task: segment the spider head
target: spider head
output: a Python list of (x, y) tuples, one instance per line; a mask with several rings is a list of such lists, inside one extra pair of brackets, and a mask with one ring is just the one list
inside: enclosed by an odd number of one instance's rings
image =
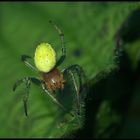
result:
[(50, 44), (46, 43), (40, 43), (42, 44), (38, 45), (35, 51), (34, 62), (35, 60), (35, 65), (39, 71), (47, 73), (48, 72), (52, 70), (56, 64), (56, 54), (54, 50)]

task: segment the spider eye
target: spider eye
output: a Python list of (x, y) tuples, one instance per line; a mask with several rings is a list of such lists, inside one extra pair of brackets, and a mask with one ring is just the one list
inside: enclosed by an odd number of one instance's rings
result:
[(35, 51), (35, 55), (34, 58), (35, 64), (38, 70), (42, 72), (48, 72), (55, 66), (56, 62), (56, 54), (54, 50), (51, 46), (50, 44), (46, 43), (40, 43), (42, 44), (38, 45)]

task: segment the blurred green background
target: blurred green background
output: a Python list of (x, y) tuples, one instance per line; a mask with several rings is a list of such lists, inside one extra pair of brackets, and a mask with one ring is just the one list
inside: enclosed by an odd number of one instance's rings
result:
[[(94, 81), (92, 81), (100, 72), (104, 71), (108, 73), (120, 65), (114, 62), (115, 57), (114, 52), (116, 45), (115, 35), (132, 11), (139, 8), (140, 2), (134, 2), (129, 3), (125, 2), (49, 2), (0, 2), (0, 58), (1, 62), (0, 71), (0, 92), (1, 96), (0, 101), (0, 137), (43, 137), (50, 138), (61, 137), (65, 135), (68, 137), (80, 137), (82, 130), (84, 137), (88, 136), (88, 130), (93, 131), (94, 135), (90, 134), (90, 136), (98, 138), (103, 137), (112, 137), (112, 129), (110, 130), (110, 125), (115, 122), (115, 126), (124, 120), (121, 126), (121, 132), (114, 136), (119, 137), (140, 137), (140, 120), (139, 111), (140, 91), (138, 88), (139, 84), (138, 81), (135, 90), (136, 94), (135, 95), (130, 103), (130, 114), (122, 119), (121, 120), (123, 113), (116, 116), (116, 112), (110, 108), (110, 99), (112, 102), (112, 98), (107, 100), (102, 100), (97, 114), (94, 114), (97, 124), (92, 123), (92, 118), (88, 119), (90, 113), (86, 110), (85, 120), (88, 120), (92, 128), (98, 128), (92, 130), (86, 126), (80, 126), (81, 129), (73, 124), (67, 123), (60, 124), (64, 116), (59, 114), (60, 109), (54, 104), (52, 102), (38, 87), (33, 85), (31, 86), (29, 103), (29, 118), (25, 117), (21, 98), (22, 88), (20, 88), (13, 94), (12, 87), (15, 81), (23, 77), (30, 76), (38, 76), (29, 69), (21, 62), (20, 57), (23, 53), (34, 57), (34, 51), (37, 45), (43, 42), (48, 42), (53, 46), (57, 53), (57, 59), (61, 54), (60, 39), (57, 33), (48, 21), (53, 20), (64, 33), (65, 37), (65, 43), (67, 50), (67, 57), (64, 63), (59, 67), (62, 69), (72, 64), (78, 64), (82, 66), (87, 75), (88, 79), (91, 83), (88, 94), (89, 96), (86, 107), (90, 108), (90, 112), (96, 110), (94, 104), (97, 100), (96, 96), (91, 95), (93, 90), (92, 88), (99, 89), (94, 85)], [(140, 43), (134, 41), (130, 45), (129, 40), (125, 39), (126, 35), (131, 33), (126, 30), (131, 27), (131, 23), (127, 29), (117, 34), (125, 42), (123, 47), (131, 61), (132, 65), (128, 68), (134, 67), (133, 73), (135, 73), (140, 56), (139, 49)], [(126, 76), (124, 82), (126, 86), (119, 87), (121, 91), (126, 89), (129, 84), (127, 85), (129, 74)], [(104, 88), (104, 97), (109, 92), (106, 88), (110, 88), (110, 83)], [(88, 106), (89, 100), (94, 100), (92, 105)], [(138, 25), (137, 30), (134, 27), (133, 31), (139, 31), (140, 26)], [(120, 98), (115, 98), (116, 102), (120, 103)], [(73, 134), (68, 133), (70, 130), (74, 130)], [(113, 91), (109, 91), (111, 95), (114, 94)], [(102, 96), (99, 91), (98, 96)], [(116, 130), (113, 129), (113, 135)], [(128, 47), (130, 46), (137, 46), (135, 47)], [(133, 49), (126, 49), (128, 48), (135, 48)], [(136, 24), (138, 19), (136, 18)]]

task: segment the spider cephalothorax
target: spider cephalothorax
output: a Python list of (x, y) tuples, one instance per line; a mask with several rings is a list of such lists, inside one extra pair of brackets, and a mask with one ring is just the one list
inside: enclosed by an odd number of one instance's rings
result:
[(53, 90), (55, 91), (57, 89), (63, 89), (64, 87), (64, 83), (65, 81), (62, 73), (56, 68), (52, 69), (50, 72), (46, 73), (42, 73), (42, 76), (45, 83), (50, 91)]
[[(23, 99), (25, 112), (26, 116), (28, 115), (27, 110), (27, 101), (29, 96), (29, 92), (30, 84), (31, 82), (37, 85), (41, 86), (45, 93), (47, 93), (52, 99), (52, 100), (62, 108), (64, 109), (63, 105), (60, 104), (58, 100), (54, 95), (53, 92), (59, 89), (63, 89), (65, 85), (65, 83), (64, 74), (70, 76), (72, 80), (76, 94), (76, 96), (77, 104), (79, 111), (81, 107), (80, 104), (80, 94), (79, 96), (80, 89), (82, 85), (83, 81), (86, 78), (83, 70), (78, 64), (72, 65), (62, 70), (59, 70), (58, 68), (63, 62), (65, 58), (66, 54), (66, 50), (64, 44), (64, 35), (58, 27), (50, 21), (53, 25), (59, 34), (61, 39), (62, 56), (57, 60), (56, 59), (56, 55), (55, 51), (49, 43), (42, 43), (38, 45), (35, 51), (34, 59), (35, 65), (37, 67), (35, 67), (28, 62), (27, 59), (32, 57), (26, 55), (22, 55), (21, 57), (21, 60), (29, 67), (34, 70), (39, 74), (41, 78), (40, 79), (32, 77), (26, 77), (19, 80), (14, 84), (13, 89), (15, 92), (16, 87), (20, 85), (21, 83), (25, 83), (26, 87), (26, 89), (25, 94)], [(77, 86), (77, 82), (74, 76), (74, 72), (75, 73), (78, 75), (79, 79), (79, 83)]]

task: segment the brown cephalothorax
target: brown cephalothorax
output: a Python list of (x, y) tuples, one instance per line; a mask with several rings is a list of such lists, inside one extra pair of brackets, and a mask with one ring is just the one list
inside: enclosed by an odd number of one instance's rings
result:
[(63, 76), (63, 74), (56, 68), (52, 69), (50, 72), (44, 73), (42, 73), (43, 81), (44, 79), (46, 86), (47, 84), (47, 88), (51, 91), (55, 91), (54, 90), (62, 88), (61, 89), (65, 88), (64, 87), (64, 81), (65, 83)]

